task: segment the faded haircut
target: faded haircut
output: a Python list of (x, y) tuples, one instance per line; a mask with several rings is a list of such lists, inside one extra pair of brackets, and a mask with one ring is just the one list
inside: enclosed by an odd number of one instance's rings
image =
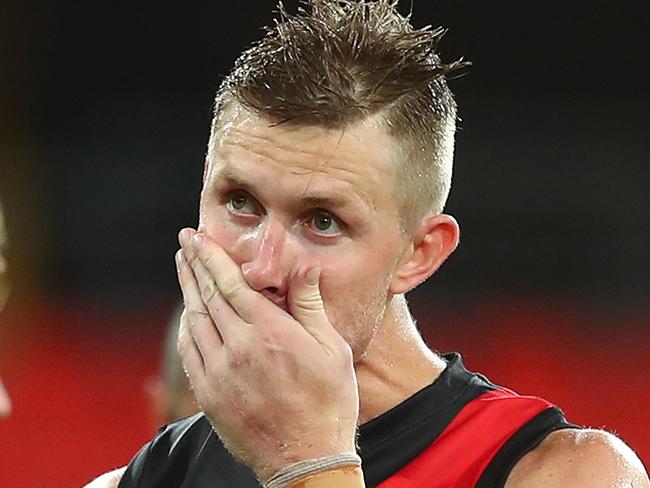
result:
[(295, 15), (289, 15), (280, 2), (275, 25), (266, 28), (265, 36), (242, 53), (217, 92), (209, 152), (214, 148), (220, 115), (234, 100), (246, 108), (277, 123), (288, 123), (342, 129), (373, 115), (379, 115), (388, 134), (396, 139), (401, 159), (395, 189), (405, 226), (409, 227), (427, 214), (442, 212), (450, 189), (456, 121), (456, 104), (447, 84), (449, 76), (467, 65), (462, 59), (448, 64), (442, 62), (435, 50), (446, 29), (427, 27), (416, 29), (410, 23), (411, 15), (403, 16), (397, 10), (398, 0), (304, 0)]

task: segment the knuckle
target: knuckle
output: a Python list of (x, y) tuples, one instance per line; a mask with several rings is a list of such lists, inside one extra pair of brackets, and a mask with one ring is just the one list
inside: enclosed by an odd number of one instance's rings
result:
[(319, 311), (322, 307), (322, 303), (319, 294), (309, 294), (298, 299), (297, 304), (302, 308), (306, 310), (313, 311)]
[(205, 302), (208, 303), (213, 302), (219, 292), (219, 291), (216, 285), (213, 281), (211, 281), (204, 285), (201, 289), (201, 294)]
[(185, 328), (182, 326), (183, 322), (190, 326), (189, 327), (190, 329), (195, 327), (198, 323), (206, 317), (206, 312), (194, 309), (186, 309), (183, 313), (181, 317), (182, 322), (181, 322), (181, 329)]
[(274, 354), (286, 349), (285, 346), (289, 341), (286, 332), (282, 329), (272, 328), (261, 333), (259, 338), (261, 344), (267, 352)]
[(218, 380), (222, 377), (222, 369), (220, 365), (219, 365), (217, 361), (207, 361), (206, 364), (206, 371), (207, 375), (213, 379)]
[(192, 254), (189, 258), (188, 263), (189, 261), (190, 267), (192, 267), (194, 270), (200, 263), (199, 257), (194, 254)]
[(178, 280), (181, 285), (186, 285), (189, 281), (189, 271), (188, 266), (183, 266), (178, 268), (177, 277), (178, 275)]
[(225, 278), (221, 287), (221, 292), (224, 297), (228, 300), (235, 298), (240, 292), (243, 288), (241, 281), (238, 277), (234, 276), (230, 276)]

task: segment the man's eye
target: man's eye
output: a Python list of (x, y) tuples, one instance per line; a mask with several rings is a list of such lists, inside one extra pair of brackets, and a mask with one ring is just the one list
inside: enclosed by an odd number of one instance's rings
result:
[(310, 224), (314, 231), (320, 234), (327, 235), (333, 235), (338, 234), (341, 230), (341, 225), (339, 221), (333, 216), (329, 214), (325, 213), (320, 213), (313, 216), (310, 220)]
[(244, 214), (255, 214), (258, 212), (258, 208), (256, 202), (250, 195), (245, 192), (237, 191), (229, 195), (227, 203), (228, 207), (233, 211), (237, 213)]

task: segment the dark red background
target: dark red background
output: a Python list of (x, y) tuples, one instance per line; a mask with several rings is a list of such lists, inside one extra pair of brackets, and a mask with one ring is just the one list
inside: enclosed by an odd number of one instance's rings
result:
[[(108, 317), (97, 311), (79, 311), (71, 306), (32, 304), (12, 307), (3, 317), (7, 324), (0, 362), (0, 372), (14, 399), (14, 413), (9, 419), (0, 423), (0, 487), (59, 487), (79, 486), (101, 472), (125, 464), (153, 432), (143, 385), (147, 377), (156, 373), (160, 341), (171, 306), (161, 306), (159, 311)], [(650, 358), (645, 352), (645, 345), (650, 338), (650, 314), (638, 314), (604, 320), (572, 307), (532, 299), (509, 302), (502, 298), (459, 310), (434, 311), (418, 310), (419, 324), (432, 346), (441, 351), (460, 350), (468, 367), (483, 372), (493, 380), (523, 393), (540, 395), (561, 406), (571, 421), (615, 431), (637, 450), (642, 459), (650, 459), (650, 425), (648, 421)]]

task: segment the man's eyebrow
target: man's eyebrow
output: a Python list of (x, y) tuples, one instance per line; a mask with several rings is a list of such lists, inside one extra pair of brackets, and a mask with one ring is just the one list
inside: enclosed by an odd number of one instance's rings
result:
[(238, 175), (226, 169), (220, 171), (218, 177), (223, 180), (227, 183), (232, 185), (244, 187), (246, 190), (252, 186), (250, 184)]
[[(293, 204), (305, 207), (335, 209), (342, 209), (350, 207), (359, 207), (354, 201), (340, 193), (330, 194), (324, 194), (320, 192), (308, 192), (296, 196), (293, 200)], [(217, 178), (228, 185), (237, 187), (256, 195), (256, 189), (250, 182), (228, 169), (222, 169)], [(363, 198), (361, 200), (365, 202)]]
[(303, 205), (311, 207), (335, 208), (345, 208), (354, 205), (349, 199), (339, 195), (329, 196), (331, 195), (305, 194), (296, 199)]
[(215, 182), (213, 182), (213, 186), (218, 186), (224, 184), (228, 186), (236, 187), (240, 189), (244, 190), (252, 194), (256, 194), (256, 190), (254, 186), (243, 178), (227, 169), (225, 169), (220, 171), (217, 178)]

